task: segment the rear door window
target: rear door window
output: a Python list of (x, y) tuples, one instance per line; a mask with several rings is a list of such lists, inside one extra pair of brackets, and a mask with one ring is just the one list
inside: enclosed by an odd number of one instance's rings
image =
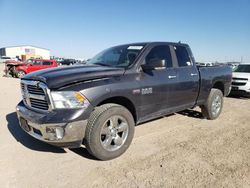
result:
[(45, 65), (49, 66), (47, 65), (52, 65), (52, 62), (48, 61), (43, 61), (43, 63), (41, 64)]
[(179, 67), (192, 66), (192, 64), (187, 50), (186, 47), (182, 46), (174, 46), (174, 48), (176, 55)]

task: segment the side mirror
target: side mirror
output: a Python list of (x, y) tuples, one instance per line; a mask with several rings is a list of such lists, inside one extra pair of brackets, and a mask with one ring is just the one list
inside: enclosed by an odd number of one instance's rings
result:
[(145, 64), (142, 64), (141, 66), (143, 70), (152, 70), (165, 68), (165, 64), (166, 64), (165, 60), (157, 59), (153, 59), (149, 61)]

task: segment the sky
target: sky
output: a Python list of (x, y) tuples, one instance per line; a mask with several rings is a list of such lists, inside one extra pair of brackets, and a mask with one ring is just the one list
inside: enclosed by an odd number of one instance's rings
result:
[(197, 61), (209, 62), (220, 61), (218, 62), (237, 61), (250, 62), (250, 0), (153, 0), (62, 0), (0, 0), (0, 47), (22, 45), (33, 45), (50, 49), (51, 55), (64, 57), (83, 58), (89, 58), (106, 48), (116, 45), (134, 42), (157, 41), (181, 42), (189, 44)]

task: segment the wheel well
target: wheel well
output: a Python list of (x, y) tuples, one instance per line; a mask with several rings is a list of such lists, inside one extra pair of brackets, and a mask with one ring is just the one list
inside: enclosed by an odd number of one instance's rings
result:
[(98, 106), (109, 103), (113, 103), (118, 104), (125, 107), (126, 108), (130, 111), (133, 117), (135, 122), (137, 121), (136, 109), (135, 108), (134, 104), (128, 99), (124, 97), (114, 97), (106, 99), (97, 105)]
[(221, 82), (216, 82), (213, 86), (212, 88), (218, 89), (222, 91), (221, 92), (223, 93), (224, 96), (224, 84)]

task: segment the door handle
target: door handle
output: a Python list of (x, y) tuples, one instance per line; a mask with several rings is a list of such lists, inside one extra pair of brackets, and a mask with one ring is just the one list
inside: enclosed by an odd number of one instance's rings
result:
[(192, 73), (189, 75), (193, 76), (197, 76), (199, 74), (195, 73)]
[(169, 75), (168, 77), (169, 79), (173, 79), (177, 77), (178, 76), (173, 76)]

